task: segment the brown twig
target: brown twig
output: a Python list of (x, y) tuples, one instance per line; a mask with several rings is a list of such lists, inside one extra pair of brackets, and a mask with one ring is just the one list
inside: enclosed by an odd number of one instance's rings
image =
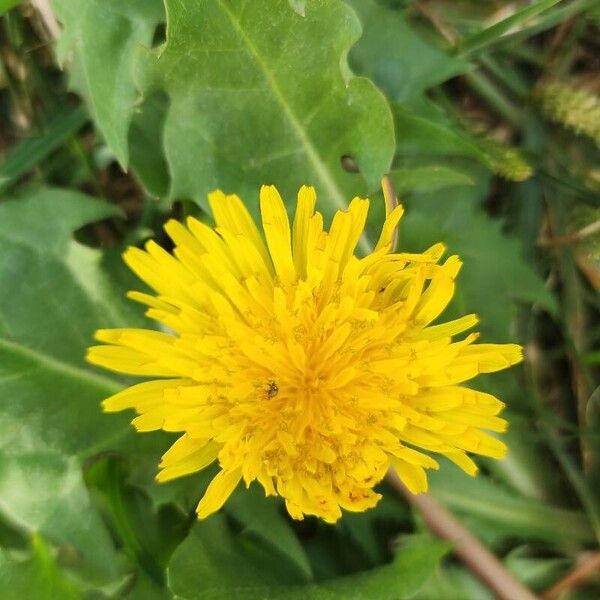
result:
[(595, 552), (576, 564), (574, 568), (543, 594), (542, 598), (545, 600), (556, 600), (564, 592), (583, 585), (600, 571), (600, 552)]
[(428, 494), (413, 495), (403, 484), (394, 470), (390, 469), (387, 476), (388, 482), (405, 497), (408, 502), (419, 510), (430, 530), (440, 537), (453, 543), (455, 553), (472, 572), (476, 576), (501, 600), (537, 600), (537, 596), (521, 583), (507, 570), (499, 559), (458, 521), (450, 511), (440, 504)]
[(60, 27), (48, 0), (30, 0), (30, 4), (36, 8), (50, 36), (55, 39), (59, 37), (60, 33)]
[(543, 239), (538, 242), (538, 245), (545, 247), (554, 247), (573, 244), (595, 234), (600, 233), (600, 220), (599, 220), (587, 225), (579, 230), (565, 235), (553, 237), (549, 239)]

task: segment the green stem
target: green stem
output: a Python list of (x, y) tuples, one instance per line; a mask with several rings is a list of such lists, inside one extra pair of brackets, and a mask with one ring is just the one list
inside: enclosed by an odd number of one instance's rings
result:
[(115, 528), (125, 547), (131, 557), (153, 580), (159, 584), (163, 585), (163, 578), (162, 571), (155, 561), (154, 557), (144, 548), (131, 524), (131, 519), (125, 502), (123, 496), (122, 481), (119, 475), (117, 463), (112, 461), (109, 466), (109, 481), (107, 491)]
[(540, 69), (545, 68), (547, 61), (545, 55), (536, 48), (522, 43), (524, 44), (515, 44), (503, 48), (503, 52), (511, 57), (519, 59), (540, 68)]
[(553, 452), (585, 510), (592, 525), (596, 539), (600, 545), (600, 513), (596, 499), (590, 492), (582, 473), (576, 466), (565, 451), (559, 438), (554, 430), (549, 427), (546, 430), (546, 438)]
[(513, 65), (502, 65), (495, 59), (488, 55), (482, 55), (479, 60), (480, 64), (488, 71), (500, 82), (507, 88), (520, 100), (524, 100), (530, 94), (530, 87), (517, 72)]
[(486, 100), (491, 107), (495, 109), (497, 113), (516, 127), (520, 127), (522, 123), (522, 114), (500, 91), (497, 87), (486, 75), (481, 72), (476, 70), (466, 72), (465, 77), (467, 81), (476, 93)]

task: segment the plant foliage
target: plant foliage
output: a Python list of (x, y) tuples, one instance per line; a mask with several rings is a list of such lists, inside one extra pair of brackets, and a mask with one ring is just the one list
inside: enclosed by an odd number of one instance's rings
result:
[[(483, 386), (507, 401), (509, 458), (484, 465), (479, 479), (469, 479), (449, 464), (433, 476), (431, 494), (486, 543), (518, 579), (540, 595), (560, 582), (586, 552), (597, 552), (600, 535), (600, 485), (597, 404), (600, 327), (598, 229), (599, 192), (597, 51), (600, 14), (593, 0), (515, 2), (354, 0), (56, 0), (47, 2), (0, 1), (0, 122), (0, 599), (85, 600), (255, 599), (378, 600), (406, 598), (476, 600), (493, 597), (471, 570), (453, 558), (451, 546), (427, 535), (424, 520), (383, 483), (384, 499), (371, 512), (347, 515), (333, 527), (311, 519), (292, 523), (277, 501), (250, 488), (205, 522), (196, 522), (193, 509), (211, 477), (205, 473), (159, 486), (153, 472), (166, 438), (133, 435), (129, 415), (103, 416), (99, 401), (129, 382), (106, 375), (85, 364), (83, 357), (97, 327), (151, 327), (139, 308), (123, 297), (131, 284), (119, 253), (151, 236), (165, 242), (160, 226), (170, 217), (207, 219), (207, 193), (216, 188), (238, 193), (255, 213), (260, 184), (275, 183), (291, 207), (300, 184), (314, 185), (327, 218), (357, 195), (371, 198), (370, 233), (379, 230), (385, 212), (380, 179), (389, 173), (407, 212), (398, 236), (401, 248), (417, 252), (440, 240), (465, 261), (451, 312), (479, 314), (484, 341), (523, 343), (527, 352), (525, 366)], [(559, 597), (574, 600), (600, 597), (598, 582), (589, 576)]]

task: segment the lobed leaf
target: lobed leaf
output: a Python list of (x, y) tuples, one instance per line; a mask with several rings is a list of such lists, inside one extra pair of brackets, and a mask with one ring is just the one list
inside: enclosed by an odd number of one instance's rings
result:
[[(251, 207), (257, 207), (257, 190), (262, 183), (275, 183), (286, 197), (293, 197), (303, 183), (315, 184), (328, 214), (347, 205), (349, 198), (376, 188), (382, 175), (388, 170), (394, 150), (392, 115), (384, 98), (370, 81), (341, 72), (340, 62), (360, 34), (360, 25), (353, 12), (340, 0), (318, 0), (306, 4), (303, 16), (294, 11), (287, 0), (272, 0), (266, 12), (262, 3), (233, 0), (206, 1), (166, 0), (168, 28), (166, 44), (141, 60), (137, 76), (142, 90), (164, 90), (170, 99), (164, 132), (166, 155), (172, 175), (171, 197), (192, 198), (205, 208), (207, 193), (218, 186), (240, 194)], [(343, 155), (351, 155), (359, 166), (363, 177), (345, 172), (340, 161)]]
[(455, 314), (475, 312), (481, 317), (478, 329), (489, 339), (500, 341), (511, 339), (510, 329), (518, 302), (536, 303), (550, 312), (557, 312), (556, 300), (545, 286), (539, 276), (522, 256), (519, 242), (503, 234), (501, 222), (490, 219), (475, 205), (486, 195), (487, 177), (479, 178), (479, 186), (457, 187), (439, 192), (419, 195), (419, 202), (411, 203), (401, 229), (401, 238), (408, 248), (420, 250), (442, 239), (451, 253), (457, 253), (464, 262), (453, 304)]
[(134, 438), (127, 416), (108, 418), (101, 413), (100, 400), (119, 389), (120, 382), (96, 373), (83, 362), (85, 351), (97, 326), (134, 325), (138, 319), (122, 299), (123, 290), (117, 289), (101, 266), (101, 254), (74, 241), (71, 232), (87, 223), (118, 214), (116, 208), (77, 192), (55, 189), (40, 189), (25, 197), (6, 200), (0, 204), (0, 395), (0, 511), (10, 522), (31, 533), (40, 532), (53, 542), (68, 547), (77, 558), (75, 562), (92, 582), (112, 579), (116, 573), (115, 549), (101, 520), (92, 510), (81, 472), (81, 461), (99, 452), (121, 448), (127, 444), (141, 452), (138, 438)]
[(442, 50), (421, 38), (418, 33), (409, 26), (406, 17), (406, 10), (395, 10), (375, 0), (350, 0), (349, 4), (357, 11), (363, 26), (363, 35), (351, 50), (349, 56), (350, 64), (356, 72), (369, 77), (395, 102), (405, 102), (422, 94), (426, 89), (439, 84), (467, 70), (470, 66), (467, 61)]
[(236, 535), (227, 527), (224, 517), (217, 515), (196, 524), (189, 537), (175, 552), (168, 570), (170, 590), (181, 600), (256, 600), (268, 598), (274, 600), (398, 600), (411, 597), (421, 586), (430, 575), (441, 557), (449, 549), (447, 544), (426, 538), (416, 538), (400, 550), (391, 564), (368, 571), (317, 583), (303, 582), (296, 570), (290, 570), (289, 564), (279, 552), (243, 534)]
[(60, 60), (64, 62), (72, 58), (74, 63), (71, 67), (75, 76), (72, 82), (73, 87), (87, 98), (97, 126), (120, 163), (125, 167), (129, 161), (128, 132), (139, 96), (133, 80), (133, 66), (136, 53), (140, 46), (150, 46), (156, 26), (165, 18), (161, 0), (78, 0), (52, 0), (57, 15), (63, 26), (63, 32), (58, 42), (57, 53)]

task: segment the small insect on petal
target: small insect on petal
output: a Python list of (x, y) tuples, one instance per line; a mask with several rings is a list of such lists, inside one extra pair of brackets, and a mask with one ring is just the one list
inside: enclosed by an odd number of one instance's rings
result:
[(279, 389), (277, 385), (273, 380), (271, 383), (270, 381), (267, 391), (267, 399), (271, 399), (278, 395)]

